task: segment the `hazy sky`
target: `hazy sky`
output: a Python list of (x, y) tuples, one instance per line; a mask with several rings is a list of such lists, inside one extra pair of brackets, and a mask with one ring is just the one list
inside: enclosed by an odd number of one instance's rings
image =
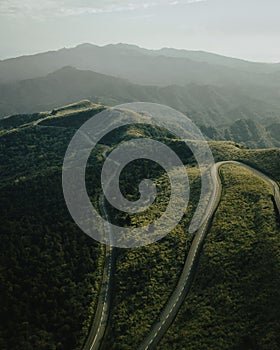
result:
[(280, 62), (280, 0), (129, 0), (43, 0), (0, 0), (0, 58), (9, 57), (64, 47), (70, 47), (85, 42), (89, 42), (100, 45), (122, 42), (135, 44), (149, 48), (171, 47), (209, 51), (252, 60)]

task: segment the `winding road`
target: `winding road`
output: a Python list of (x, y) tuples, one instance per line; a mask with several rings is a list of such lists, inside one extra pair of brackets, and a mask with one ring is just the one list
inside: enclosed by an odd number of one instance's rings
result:
[[(150, 332), (137, 349), (142, 350), (149, 350), (154, 349), (171, 324), (174, 320), (178, 312), (190, 289), (196, 268), (202, 248), (214, 215), (221, 199), (222, 191), (222, 185), (219, 173), (220, 167), (226, 164), (233, 164), (241, 166), (249, 170), (267, 182), (273, 190), (273, 194), (278, 213), (280, 213), (280, 194), (279, 187), (276, 182), (261, 172), (245, 164), (234, 161), (224, 161), (214, 164), (211, 170), (211, 177), (213, 185), (213, 190), (207, 208), (206, 213), (202, 221), (202, 225), (195, 235), (193, 240), (180, 277), (176, 287), (157, 320), (153, 325)], [(107, 244), (105, 255), (102, 280), (95, 314), (90, 331), (84, 346), (82, 350), (99, 350), (103, 339), (108, 321), (110, 305), (110, 295), (112, 284), (115, 259), (115, 249), (111, 246)], [(49, 127), (58, 128), (54, 126), (39, 125), (42, 121), (49, 118), (43, 117), (35, 121), (23, 125), (18, 128), (5, 131), (2, 135), (32, 126)], [(100, 204), (100, 210), (108, 222), (108, 215), (104, 203), (104, 198), (102, 198)], [(104, 229), (105, 233), (109, 238), (110, 243), (112, 233), (109, 224), (104, 223)], [(84, 134), (85, 138), (88, 140), (89, 144), (93, 144), (88, 135)], [(107, 150), (102, 154), (105, 159)]]
[[(149, 350), (154, 349), (171, 324), (174, 320), (180, 308), (190, 289), (194, 274), (205, 239), (215, 213), (221, 200), (222, 190), (222, 185), (219, 173), (220, 167), (226, 164), (233, 164), (241, 166), (249, 170), (270, 184), (278, 211), (280, 214), (280, 192), (277, 183), (261, 172), (245, 164), (234, 161), (224, 161), (214, 164), (211, 170), (211, 177), (213, 185), (213, 191), (207, 206), (206, 213), (202, 221), (202, 225), (195, 235), (193, 240), (178, 283), (170, 298), (161, 313), (158, 319), (152, 327), (150, 332), (138, 348), (140, 350)], [(99, 350), (102, 339), (104, 335), (108, 319), (110, 303), (110, 289), (112, 282), (113, 273), (114, 251), (112, 247), (107, 246), (104, 267), (102, 284), (97, 309), (92, 327), (83, 350)], [(103, 201), (100, 207), (107, 220), (107, 215)], [(108, 225), (107, 232), (110, 238), (111, 233)]]
[(219, 171), (220, 167), (226, 164), (235, 164), (244, 167), (257, 175), (269, 183), (272, 189), (278, 211), (280, 214), (280, 192), (277, 183), (261, 172), (249, 166), (239, 162), (233, 161), (223, 161), (215, 164), (211, 170), (211, 176), (213, 184), (213, 190), (201, 228), (197, 232), (194, 238), (184, 266), (183, 270), (176, 288), (161, 313), (157, 322), (152, 327), (151, 331), (138, 348), (140, 350), (147, 350), (154, 349), (157, 344), (169, 327), (175, 318), (180, 308), (190, 289), (192, 280), (206, 236), (214, 215), (221, 199), (222, 191), (222, 186)]
[[(104, 336), (108, 320), (110, 304), (110, 291), (113, 279), (113, 274), (115, 258), (115, 249), (110, 245), (106, 245), (106, 250), (104, 262), (103, 274), (101, 286), (98, 299), (97, 306), (94, 318), (88, 337), (84, 346), (82, 350), (97, 350), (100, 348), (102, 340)], [(100, 209), (102, 214), (105, 218), (108, 222), (108, 215), (105, 207), (104, 200), (103, 196), (100, 203)], [(112, 233), (109, 224), (105, 223), (104, 226), (104, 230), (105, 234), (109, 237), (109, 242), (111, 241), (111, 237)]]
[[(83, 350), (96, 350), (100, 349), (101, 345), (106, 329), (108, 321), (110, 305), (110, 292), (113, 281), (113, 274), (115, 262), (115, 248), (110, 244), (106, 245), (106, 249), (104, 263), (102, 281), (100, 289), (99, 294), (96, 310), (90, 331), (86, 341), (84, 345)], [(107, 220), (104, 224), (104, 234), (108, 237), (109, 243), (112, 241), (112, 237), (111, 226), (109, 222), (108, 214), (106, 209), (104, 200), (104, 196), (101, 196), (99, 205), (102, 216)], [(89, 144), (93, 145), (93, 143), (89, 136), (82, 132), (82, 134), (89, 143)], [(102, 154), (105, 159), (108, 149), (107, 147)], [(109, 182), (112, 180), (110, 178)]]

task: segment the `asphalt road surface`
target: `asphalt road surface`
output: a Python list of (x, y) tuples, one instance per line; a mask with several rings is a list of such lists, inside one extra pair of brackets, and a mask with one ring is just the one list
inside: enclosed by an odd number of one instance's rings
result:
[(175, 318), (181, 306), (189, 291), (194, 274), (199, 258), (208, 230), (221, 199), (222, 190), (222, 186), (219, 174), (220, 167), (226, 164), (235, 164), (246, 168), (265, 180), (265, 181), (269, 183), (273, 191), (275, 202), (278, 209), (278, 213), (280, 213), (280, 195), (279, 188), (275, 181), (259, 171), (245, 164), (233, 161), (218, 162), (211, 168), (211, 176), (213, 185), (213, 189), (212, 193), (201, 228), (197, 232), (194, 238), (184, 266), (183, 270), (176, 288), (161, 313), (158, 320), (152, 327), (151, 331), (139, 347), (139, 350), (147, 350), (154, 349), (157, 344), (169, 327)]
[[(280, 193), (279, 188), (275, 181), (259, 171), (245, 164), (233, 161), (218, 162), (211, 168), (211, 175), (213, 186), (212, 193), (208, 203), (205, 216), (202, 221), (202, 225), (195, 235), (182, 272), (178, 283), (172, 295), (162, 311), (158, 319), (152, 327), (150, 332), (139, 347), (139, 350), (149, 350), (154, 348), (165, 333), (175, 318), (181, 306), (189, 291), (202, 248), (209, 228), (220, 201), (222, 193), (222, 186), (219, 174), (220, 167), (226, 164), (235, 164), (246, 168), (265, 180), (271, 186), (278, 211), (280, 214)], [(101, 344), (106, 328), (109, 314), (110, 304), (110, 291), (112, 283), (114, 259), (114, 248), (107, 246), (103, 273), (103, 278), (96, 312), (90, 332), (83, 350), (96, 350), (100, 349)], [(108, 219), (103, 200), (100, 206), (103, 215)], [(110, 227), (105, 225), (105, 231), (109, 238), (111, 236)]]
[[(113, 275), (115, 259), (115, 249), (111, 246), (107, 244), (106, 249), (105, 258), (103, 272), (102, 282), (99, 294), (96, 311), (92, 325), (87, 339), (83, 349), (86, 350), (96, 350), (100, 348), (101, 344), (106, 328), (108, 320), (109, 315), (110, 303), (110, 292), (113, 281)], [(104, 199), (103, 197), (100, 203), (100, 208), (103, 215), (108, 222), (108, 215), (104, 203)], [(109, 237), (109, 242), (111, 241), (111, 237), (112, 233), (109, 225), (105, 224), (104, 227), (105, 234)]]

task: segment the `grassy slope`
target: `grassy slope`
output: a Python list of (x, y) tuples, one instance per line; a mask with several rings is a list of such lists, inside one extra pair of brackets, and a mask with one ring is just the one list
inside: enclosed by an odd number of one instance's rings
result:
[(280, 341), (279, 335), (280, 331), (279, 319), (280, 311), (279, 273), (280, 261), (279, 249), (280, 245), (279, 226), (277, 222), (271, 195), (270, 187), (262, 180), (237, 166), (223, 166), (222, 175), (224, 188), (223, 197), (204, 247), (193, 287), (175, 321), (159, 345), (158, 349), (195, 349), (222, 349), (279, 349)]
[(239, 145), (232, 142), (209, 142), (212, 151), (216, 162), (224, 160), (236, 160), (247, 164), (258, 169), (271, 177), (280, 183), (280, 170), (279, 166), (280, 158), (280, 150), (275, 148), (269, 149), (248, 149), (240, 147)]
[[(109, 326), (109, 330), (107, 336), (103, 345), (103, 349), (135, 349), (145, 336), (153, 322), (156, 320), (161, 309), (171, 294), (175, 286), (186, 257), (192, 238), (190, 234), (186, 235), (185, 231), (194, 211), (199, 188), (199, 183), (196, 169), (191, 169), (189, 175), (192, 186), (192, 194), (189, 209), (182, 221), (170, 234), (160, 241), (149, 246), (130, 250), (119, 250), (115, 275), (115, 281), (113, 294), (113, 301)], [(137, 219), (137, 223), (148, 221), (162, 209), (162, 202), (161, 205), (154, 207), (154, 211)], [(164, 176), (157, 181), (162, 188), (157, 191), (165, 190), (167, 180)]]
[[(147, 333), (151, 325), (157, 318), (160, 310), (163, 306), (175, 285), (182, 266), (182, 263), (192, 238), (186, 231), (198, 193), (197, 189), (193, 192), (192, 203), (186, 216), (179, 227), (163, 240), (151, 246), (133, 251), (122, 251), (117, 261), (117, 268), (115, 282), (114, 299), (107, 338), (104, 344), (104, 348), (121, 349), (134, 349)], [(230, 143), (211, 143), (216, 160), (229, 159), (242, 160), (257, 167), (279, 179), (278, 168), (274, 161), (279, 159), (280, 152), (272, 150), (268, 151), (255, 151), (243, 150)], [(249, 181), (248, 187), (244, 187), (244, 196), (251, 196), (252, 201), (258, 199), (258, 194), (254, 195), (250, 192), (259, 190), (269, 203), (271, 210), (270, 214), (273, 215), (273, 209), (271, 199), (268, 194), (270, 189), (262, 186), (260, 181), (259, 186), (255, 184), (255, 178), (249, 179), (247, 173), (239, 170), (239, 181), (244, 178)], [(239, 215), (246, 214), (246, 210), (238, 206), (234, 208)], [(196, 181), (197, 171), (192, 167), (192, 185)], [(233, 177), (227, 181), (234, 184), (232, 191), (236, 191), (238, 186), (234, 185), (236, 181)], [(262, 210), (260, 214), (260, 220), (267, 214), (268, 210)], [(248, 227), (254, 225), (248, 217)], [(172, 343), (173, 339), (165, 349), (170, 349)], [(178, 243), (174, 247), (174, 238)], [(219, 221), (219, 225), (223, 226), (223, 222)], [(257, 211), (254, 216), (259, 216)], [(253, 184), (255, 189), (249, 186)], [(246, 233), (247, 227), (243, 227)], [(175, 260), (179, 263), (174, 265)]]
[[(39, 203), (40, 191), (51, 186), (57, 189), (60, 181), (60, 167), (66, 147), (75, 129), (90, 116), (93, 111), (101, 106), (85, 106), (90, 111), (83, 113), (73, 105), (65, 110), (61, 109), (55, 110), (52, 115), (48, 114), (42, 115), (47, 119), (35, 127), (26, 126), (1, 137), (1, 169), (3, 176), (1, 184), (4, 188), (3, 207), (10, 201), (15, 207), (8, 210), (8, 220), (17, 228), (10, 228), (6, 220), (2, 221), (6, 238), (13, 231), (12, 249), (17, 251), (14, 259), (18, 260), (25, 246), (18, 248), (17, 234), (23, 230), (20, 217), (15, 216), (14, 213), (20, 213), (20, 207), (27, 207), (28, 212), (23, 214), (30, 218), (34, 213), (35, 221), (41, 221), (42, 211), (34, 210), (37, 206), (44, 208), (47, 202), (49, 210), (44, 213), (43, 227), (39, 226), (34, 232), (40, 239), (45, 229), (55, 236), (50, 239), (60, 244), (61, 236), (66, 234), (60, 231), (70, 230), (69, 234), (76, 243), (75, 229), (69, 226), (66, 216), (58, 211), (56, 215), (57, 228), (48, 226), (53, 220), (53, 212), (57, 207), (57, 191), (45, 193), (44, 201)], [(199, 191), (199, 184), (196, 168), (190, 168), (190, 175), (193, 191), (189, 210), (181, 224), (168, 237), (154, 245), (136, 250), (120, 251), (117, 266), (110, 330), (106, 342), (107, 348), (128, 349), (141, 340), (158, 314), (174, 287), (184, 261), (191, 239), (185, 232), (194, 209)], [(280, 152), (276, 150), (248, 150), (227, 142), (212, 142), (211, 146), (216, 160), (233, 159), (244, 161), (257, 167), (280, 180), (279, 165)], [(77, 294), (74, 282), (74, 288), (66, 291), (72, 298), (69, 305), (79, 302), (84, 311), (80, 314), (80, 327), (84, 324), (85, 328), (76, 328), (75, 335), (77, 343), (81, 343), (89, 325), (88, 321), (94, 310), (82, 303), (88, 302), (87, 292), (92, 291), (92, 282), (98, 279), (99, 270), (95, 276), (91, 275), (91, 283), (85, 284)], [(45, 335), (45, 348), (40, 344), (42, 349), (49, 349), (48, 344), (54, 344), (54, 337), (62, 337), (58, 327), (49, 331), (49, 335)], [(31, 326), (20, 319), (25, 325), (25, 335), (21, 338), (22, 345), (34, 331), (40, 338), (40, 329), (35, 331)], [(92, 260), (85, 259), (86, 267), (80, 279), (87, 278), (89, 264), (95, 264), (101, 252), (95, 249), (96, 258)], [(42, 261), (34, 275), (41, 274), (41, 269), (48, 271), (50, 266), (48, 261)], [(28, 289), (25, 302), (27, 309), (32, 310), (32, 292)], [(132, 224), (150, 220), (152, 215), (145, 214), (132, 220)], [(71, 332), (65, 329), (66, 338), (60, 349), (68, 348), (69, 336), (74, 334), (70, 325)], [(4, 244), (5, 259), (1, 266), (10, 265), (9, 251)], [(30, 244), (30, 238), (35, 248), (39, 243), (33, 239), (34, 233), (30, 230), (26, 244)], [(180, 153), (186, 152), (181, 143), (174, 141), (174, 148)], [(158, 181), (164, 195), (166, 181), (165, 177), (158, 177)], [(70, 256), (66, 264), (74, 269), (76, 256)], [(20, 201), (14, 202), (15, 191), (22, 187)], [(53, 290), (52, 299), (56, 299), (57, 281), (50, 289)], [(17, 125), (11, 125), (12, 129), (22, 124), (22, 120), (11, 118)], [(25, 264), (34, 264), (30, 256), (24, 256)], [(120, 134), (119, 137), (133, 136), (133, 130), (128, 130), (126, 135)], [(39, 194), (38, 199), (32, 200), (35, 187)], [(55, 172), (55, 181), (44, 168)], [(58, 271), (52, 271), (64, 278), (65, 270)], [(156, 216), (163, 207), (153, 208)], [(81, 250), (84, 243), (80, 241), (76, 254)], [(23, 280), (19, 279), (19, 291), (24, 284)], [(55, 249), (50, 249), (47, 254), (53, 256)], [(40, 177), (33, 181), (33, 174), (40, 174)], [(9, 280), (10, 276), (2, 274), (3, 280)], [(37, 279), (38, 284), (44, 289), (42, 281)], [(187, 154), (185, 161), (193, 163)], [(93, 306), (96, 294), (91, 294)], [(26, 273), (23, 269), (19, 276), (24, 277)], [(75, 280), (75, 272), (68, 282)], [(58, 304), (57, 314), (61, 313), (60, 305)], [(3, 339), (7, 338), (8, 334), (2, 333)], [(144, 136), (146, 131), (141, 130), (140, 134)], [(66, 312), (73, 312), (69, 306)], [(10, 128), (6, 120), (6, 130)], [(96, 179), (92, 179), (92, 184), (96, 184)], [(18, 339), (13, 333), (14, 342)], [(13, 299), (16, 306), (18, 299)], [(11, 325), (7, 328), (15, 330)], [(35, 317), (31, 311), (30, 317)], [(63, 299), (69, 298), (64, 294)], [(10, 325), (15, 323), (13, 318)], [(36, 115), (30, 119), (37, 119)], [(6, 305), (11, 305), (10, 300)], [(54, 256), (54, 262), (58, 257)], [(5, 346), (11, 348), (10, 344)], [(39, 256), (43, 253), (39, 251)]]

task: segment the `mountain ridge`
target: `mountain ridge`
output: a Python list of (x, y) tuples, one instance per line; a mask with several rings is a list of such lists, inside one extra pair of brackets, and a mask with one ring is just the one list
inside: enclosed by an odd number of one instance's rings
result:
[[(34, 124), (41, 126), (52, 126), (56, 127), (60, 126), (77, 127), (97, 113), (110, 107), (100, 104), (93, 103), (89, 100), (82, 100), (65, 106), (55, 107), (51, 110), (32, 114), (21, 114), (5, 117), (0, 120), (0, 134), (2, 134)], [(271, 148), (280, 147), (280, 140), (279, 136), (280, 122), (274, 122), (270, 123), (266, 126), (249, 119), (240, 119), (230, 122), (226, 125), (222, 125), (218, 127), (210, 126), (207, 124), (200, 124), (199, 126), (206, 139), (213, 141), (232, 142), (237, 144), (241, 147), (258, 148)]]
[[(119, 47), (124, 48), (129, 48), (137, 50), (139, 52), (144, 52), (152, 54), (161, 54), (161, 53), (169, 55), (172, 57), (176, 57), (177, 55), (196, 54), (205, 54), (209, 57), (210, 56), (220, 57), (219, 58), (232, 60), (240, 62), (248, 63), (253, 64), (263, 64), (269, 66), (280, 66), (280, 62), (251, 61), (251, 60), (235, 57), (229, 55), (225, 55), (209, 51), (201, 50), (192, 50), (181, 48), (175, 48), (166, 46), (158, 49), (150, 49), (134, 44), (125, 43), (119, 42), (120, 43), (111, 44), (99, 45), (87, 42), (85, 42), (72, 47), (66, 47), (44, 51), (39, 52), (30, 54), (25, 54), (17, 56), (0, 59), (0, 62), (6, 61), (28, 57), (42, 55), (44, 54), (53, 53), (64, 50), (70, 50), (82, 48), (90, 48), (94, 47), (99, 48)], [(170, 54), (174, 52), (174, 55)]]
[(241, 60), (201, 51), (193, 51), (165, 48), (158, 50), (148, 50), (135, 45), (121, 44), (113, 44), (102, 46), (91, 44), (82, 44), (72, 48), (66, 48), (7, 59), (0, 62), (0, 83), (40, 77), (65, 66), (70, 65), (79, 69), (89, 69), (103, 74), (117, 76), (139, 84), (164, 86), (174, 84), (184, 85), (189, 82), (214, 83), (219, 85), (230, 82), (238, 83), (249, 81), (263, 85), (279, 84), (270, 74), (280, 70), (280, 64), (266, 63), (258, 63)]

